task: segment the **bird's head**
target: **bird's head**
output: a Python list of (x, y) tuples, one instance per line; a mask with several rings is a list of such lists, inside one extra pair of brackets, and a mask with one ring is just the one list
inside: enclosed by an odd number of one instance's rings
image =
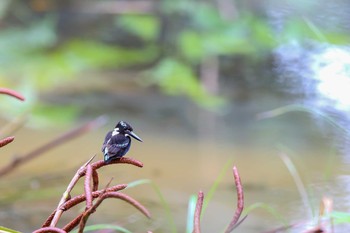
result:
[(137, 140), (142, 142), (142, 139), (137, 135), (133, 132), (133, 127), (132, 129), (131, 125), (124, 121), (119, 121), (115, 127), (114, 131), (120, 133), (120, 134), (124, 134), (126, 136), (130, 136), (136, 139)]

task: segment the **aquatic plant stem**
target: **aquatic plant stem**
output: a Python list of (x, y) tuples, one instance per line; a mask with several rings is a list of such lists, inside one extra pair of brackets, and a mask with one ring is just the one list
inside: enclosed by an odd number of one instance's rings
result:
[(206, 209), (208, 205), (212, 199), (220, 183), (223, 179), (226, 173), (231, 166), (233, 162), (233, 159), (228, 159), (224, 166), (221, 170), (210, 189), (206, 195), (206, 197), (203, 204), (203, 208), (202, 213), (205, 213)]
[[(87, 200), (85, 194), (81, 194), (66, 201), (61, 207), (62, 210), (66, 211), (75, 206)], [(107, 189), (107, 192), (113, 192), (122, 190), (126, 188), (127, 186), (127, 184), (120, 184), (111, 187)], [(42, 226), (42, 227), (46, 227), (49, 226), (57, 210), (55, 209), (51, 215), (50, 215)], [(102, 192), (103, 191), (100, 190), (92, 192), (92, 197), (95, 198), (96, 198), (101, 195)]]
[(194, 216), (194, 221), (193, 226), (194, 224), (193, 233), (199, 233), (201, 232), (200, 227), (200, 221), (202, 208), (203, 204), (204, 194), (202, 191), (199, 191), (197, 199), (197, 201)]
[(93, 184), (92, 191), (97, 191), (98, 189), (99, 183), (99, 179), (98, 174), (96, 170), (92, 170), (92, 174)]
[[(83, 230), (85, 226), (85, 224), (88, 218), (97, 208), (102, 202), (104, 200), (107, 198), (115, 198), (120, 199), (127, 202), (132, 205), (136, 208), (148, 218), (152, 218), (150, 213), (144, 206), (134, 199), (127, 195), (122, 193), (116, 192), (107, 192), (103, 193), (92, 207), (81, 214), (75, 219), (70, 223), (66, 225), (63, 229), (67, 231), (68, 232), (69, 231), (79, 224), (81, 229)], [(79, 231), (79, 233), (82, 233), (82, 231)]]
[[(102, 197), (106, 192), (108, 187), (112, 181), (113, 178), (111, 178), (104, 189), (99, 196), (98, 200), (97, 201), (93, 206), (92, 203), (92, 195), (90, 187), (89, 187), (87, 191), (86, 184), (85, 182), (85, 191), (86, 191), (90, 192), (89, 194), (86, 192), (86, 208), (82, 215), (82, 216), (79, 223), (79, 228), (78, 233), (83, 233), (85, 226), (86, 222), (91, 214), (96, 211), (97, 207), (101, 204), (103, 200)], [(86, 174), (85, 178), (91, 180), (92, 171), (91, 164), (90, 166), (88, 165), (87, 167)], [(89, 199), (90, 203), (88, 203), (88, 198), (91, 198)]]
[[(84, 164), (84, 165), (80, 167), (72, 179), (68, 186), (66, 190), (63, 194), (61, 199), (54, 213), (47, 219), (43, 225), (43, 227), (48, 226), (54, 227), (58, 224), (57, 223), (64, 211), (70, 208), (66, 204), (71, 202), (68, 202), (74, 199), (74, 198), (70, 200), (70, 193), (80, 178), (86, 175), (87, 170), (87, 166), (89, 165), (91, 166), (92, 170), (92, 174), (94, 173), (93, 171), (98, 169), (104, 166), (121, 163), (124, 164), (130, 164), (139, 167), (143, 167), (143, 163), (139, 161), (132, 158), (124, 157), (112, 161), (107, 164), (102, 160), (95, 162), (90, 165), (95, 156), (94, 156), (89, 160)], [(94, 191), (96, 192), (92, 192), (92, 197), (95, 198), (97, 197), (93, 195), (95, 195), (100, 191)], [(81, 198), (84, 197), (83, 201), (86, 200), (86, 196), (84, 195), (79, 197)], [(108, 190), (109, 192), (113, 191), (117, 191), (115, 190)], [(126, 187), (126, 185), (122, 185), (124, 186), (122, 189)], [(77, 224), (78, 224), (80, 220), (78, 221), (77, 219)]]
[(84, 188), (86, 199), (86, 209), (90, 209), (92, 206), (92, 194), (91, 185), (92, 173), (92, 169), (91, 164), (88, 164), (86, 168), (86, 173), (84, 183)]
[(56, 212), (52, 220), (50, 225), (51, 227), (55, 227), (64, 210), (60, 207), (69, 199), (70, 199), (70, 193), (80, 178), (81, 177), (82, 177), (86, 170), (85, 170), (88, 164), (90, 164), (93, 159), (94, 159), (96, 155), (95, 155), (89, 159), (84, 165), (80, 167), (72, 179), (62, 197), (57, 207)]
[(290, 158), (284, 153), (279, 153), (279, 155), (281, 159), (284, 163), (289, 171), (296, 185), (304, 205), (307, 210), (308, 210), (310, 219), (311, 217), (312, 219), (314, 215), (312, 205), (307, 193), (306, 189), (296, 168)]
[(37, 230), (33, 231), (33, 233), (50, 233), (54, 232), (59, 233), (67, 233), (67, 232), (59, 228), (53, 227), (45, 227), (41, 228)]
[(94, 129), (98, 128), (106, 122), (106, 118), (104, 117), (99, 117), (87, 123), (86, 123), (79, 127), (75, 129), (69, 131), (63, 134), (49, 142), (43, 145), (24, 155), (16, 157), (7, 165), (1, 169), (0, 170), (0, 177), (3, 176), (12, 171), (19, 166), (28, 161), (37, 157), (47, 151), (61, 144), (79, 136), (85, 133)]
[(7, 137), (1, 140), (0, 141), (0, 147), (2, 147), (10, 143), (14, 140), (15, 137), (11, 136), (9, 137)]
[(19, 100), (24, 101), (25, 99), (26, 98), (19, 93), (13, 90), (6, 88), (0, 88), (0, 94), (4, 94), (17, 98)]
[(242, 213), (244, 208), (244, 196), (243, 187), (241, 181), (240, 176), (236, 167), (235, 165), (233, 168), (233, 174), (236, 188), (237, 194), (237, 207), (233, 217), (231, 221), (225, 231), (225, 233), (228, 233), (234, 230), (237, 225), (237, 224)]
[(138, 185), (145, 184), (151, 184), (151, 186), (156, 193), (160, 200), (161, 204), (163, 207), (165, 211), (165, 216), (167, 220), (169, 227), (169, 232), (173, 233), (177, 233), (177, 229), (175, 223), (173, 215), (172, 217), (171, 209), (169, 204), (164, 197), (160, 189), (155, 182), (152, 181), (147, 179), (142, 179), (130, 183), (128, 184), (128, 188), (134, 187)]

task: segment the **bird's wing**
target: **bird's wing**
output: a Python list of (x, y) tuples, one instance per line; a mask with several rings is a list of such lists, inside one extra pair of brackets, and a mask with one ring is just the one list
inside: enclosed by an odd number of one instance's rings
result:
[(109, 140), (111, 139), (112, 135), (112, 131), (110, 131), (106, 134), (104, 142), (102, 146), (101, 150), (103, 153), (105, 149)]
[(110, 143), (107, 143), (108, 152), (111, 154), (115, 154), (119, 152), (121, 150), (127, 148), (130, 144), (130, 138), (122, 135), (114, 135), (116, 136), (112, 137)]

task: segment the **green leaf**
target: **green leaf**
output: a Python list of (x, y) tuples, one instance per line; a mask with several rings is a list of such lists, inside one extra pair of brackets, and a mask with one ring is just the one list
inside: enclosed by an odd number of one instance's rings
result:
[(0, 227), (0, 233), (21, 233), (21, 232), (11, 229), (1, 226)]
[(160, 27), (160, 23), (158, 18), (156, 16), (148, 15), (137, 15), (127, 14), (129, 15), (124, 15), (116, 18), (117, 25), (124, 27), (131, 32), (142, 38), (146, 40), (154, 40), (158, 35)]
[(179, 46), (182, 54), (189, 60), (199, 62), (204, 55), (203, 42), (203, 40), (199, 34), (193, 31), (188, 30), (184, 30), (180, 35), (178, 39)]
[(50, 47), (55, 44), (57, 39), (56, 34), (54, 30), (55, 29), (56, 19), (53, 17), (47, 17), (42, 20), (33, 22), (26, 27), (12, 27), (8, 29), (4, 29), (0, 31), (0, 46), (1, 56), (5, 55), (11, 55), (7, 52), (16, 52), (23, 53), (23, 51), (30, 51), (38, 49)]
[(177, 232), (176, 227), (174, 220), (174, 218), (172, 215), (171, 210), (169, 204), (165, 199), (160, 189), (153, 181), (146, 179), (140, 179), (142, 180), (137, 180), (132, 182), (128, 184), (127, 188), (135, 187), (140, 185), (147, 184), (151, 184), (151, 186), (153, 189), (157, 194), (165, 211), (169, 226), (170, 230), (170, 232), (175, 233)]
[(350, 213), (342, 212), (333, 211), (331, 214), (331, 217), (334, 219), (335, 223), (335, 224), (350, 223)]
[[(96, 225), (91, 225), (87, 226), (84, 228), (84, 232), (94, 231), (110, 229), (113, 230), (125, 233), (131, 233), (131, 231), (130, 231), (125, 228), (119, 226), (108, 224), (94, 224)], [(77, 233), (78, 231), (78, 229), (72, 231), (72, 233)]]
[(228, 25), (233, 22), (229, 22), (223, 19), (219, 12), (217, 8), (213, 7), (209, 4), (205, 2), (195, 2), (193, 6), (192, 5), (192, 9), (195, 8), (195, 12), (190, 11), (191, 15), (192, 15), (195, 26), (196, 26), (202, 31), (207, 31), (220, 30)]
[(196, 195), (191, 195), (189, 199), (188, 205), (187, 218), (186, 233), (192, 233), (194, 226), (194, 216), (195, 210), (197, 199)]
[(270, 214), (276, 219), (280, 221), (285, 227), (289, 226), (289, 224), (285, 218), (283, 218), (281, 214), (274, 209), (276, 208), (274, 208), (269, 205), (265, 203), (263, 203), (257, 202), (245, 208), (243, 212), (242, 211), (242, 216), (246, 216), (247, 215), (254, 210), (260, 208), (266, 211)]
[(37, 103), (34, 107), (33, 106), (31, 119), (34, 125), (48, 126), (49, 125), (56, 125), (56, 126), (65, 124), (73, 121), (77, 116), (80, 110), (79, 107), (71, 105), (66, 105), (62, 106), (56, 105), (49, 105)]
[(159, 85), (164, 92), (171, 95), (176, 95), (183, 94), (189, 97), (198, 104), (208, 109), (213, 109), (224, 104), (224, 100), (222, 98), (211, 95), (205, 91), (205, 90), (199, 82), (191, 67), (177, 60), (170, 58), (166, 58), (161, 61), (157, 66), (152, 69), (149, 80), (149, 83)]
[(210, 188), (210, 189), (204, 201), (203, 206), (202, 213), (204, 213), (209, 203), (213, 197), (220, 183), (224, 177), (228, 169), (229, 169), (231, 165), (232, 167), (233, 159), (229, 159), (225, 164), (224, 166), (217, 177), (214, 182)]

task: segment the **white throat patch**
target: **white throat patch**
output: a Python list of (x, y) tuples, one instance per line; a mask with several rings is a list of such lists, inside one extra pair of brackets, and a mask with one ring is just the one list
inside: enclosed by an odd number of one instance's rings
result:
[(119, 128), (115, 128), (112, 133), (112, 136), (114, 136), (118, 134), (119, 134)]

